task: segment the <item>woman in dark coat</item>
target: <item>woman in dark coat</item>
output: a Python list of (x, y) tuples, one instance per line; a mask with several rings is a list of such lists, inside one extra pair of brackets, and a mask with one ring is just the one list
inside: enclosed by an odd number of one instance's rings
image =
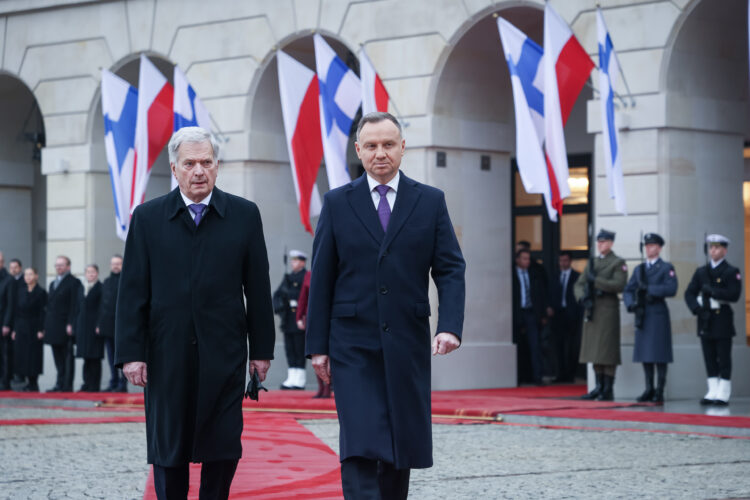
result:
[(28, 379), (28, 383), (21, 391), (38, 392), (38, 376), (43, 372), (43, 333), (45, 313), (47, 301), (47, 292), (37, 284), (38, 274), (34, 268), (27, 268), (24, 272), (25, 287), (19, 287), (14, 314), (14, 329), (12, 333), (12, 338), (14, 342), (14, 362), (15, 373)]
[(98, 279), (98, 266), (92, 264), (87, 267), (85, 274), (87, 281), (86, 290), (81, 298), (78, 316), (74, 330), (76, 342), (76, 357), (84, 359), (83, 376), (83, 384), (80, 391), (89, 392), (99, 392), (101, 383), (102, 367), (102, 362), (104, 351), (104, 343), (102, 338), (96, 331), (102, 292), (102, 287)]

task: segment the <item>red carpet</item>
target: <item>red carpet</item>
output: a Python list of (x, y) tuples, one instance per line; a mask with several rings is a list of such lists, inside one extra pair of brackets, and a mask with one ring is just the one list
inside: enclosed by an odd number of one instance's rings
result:
[[(338, 499), (342, 497), (338, 455), (290, 416), (271, 416), (246, 413), (242, 439), (243, 455), (237, 469), (230, 493), (232, 499), (250, 498), (263, 500), (280, 499)], [(190, 486), (189, 499), (198, 499), (200, 479), (200, 465), (192, 464), (190, 470)], [(151, 472), (147, 481), (144, 500), (156, 500)]]

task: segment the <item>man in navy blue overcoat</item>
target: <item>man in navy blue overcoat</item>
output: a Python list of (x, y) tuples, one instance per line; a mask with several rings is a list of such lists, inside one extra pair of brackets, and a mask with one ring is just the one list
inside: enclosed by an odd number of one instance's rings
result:
[[(319, 376), (327, 383), (332, 376), (340, 427), (340, 452), (344, 496), (348, 499), (381, 498), (407, 498), (409, 469), (433, 466), (430, 406), (430, 354), (446, 354), (460, 346), (465, 303), (464, 260), (447, 209), (443, 192), (415, 181), (398, 172), (405, 146), (398, 121), (388, 113), (373, 113), (364, 116), (358, 126), (356, 149), (367, 174), (326, 194), (313, 245), (312, 277), (309, 302), (306, 352)], [(437, 333), (431, 347), (429, 316), (431, 311), (428, 296), (430, 274), (436, 285), (439, 299)]]

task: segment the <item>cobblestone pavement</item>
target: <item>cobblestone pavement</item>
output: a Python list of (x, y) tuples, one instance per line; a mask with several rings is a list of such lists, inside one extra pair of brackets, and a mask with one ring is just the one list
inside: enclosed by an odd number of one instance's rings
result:
[[(750, 497), (750, 439), (725, 439), (685, 434), (657, 432), (558, 429), (521, 425), (436, 425), (434, 429), (435, 467), (412, 472), (410, 499), (593, 498), (664, 498), (673, 499)], [(141, 499), (148, 472), (145, 454), (145, 428), (143, 424), (116, 424), (0, 426), (0, 499)], [(338, 423), (334, 420), (315, 420), (302, 423), (334, 450), (338, 450)], [(91, 412), (0, 407), (0, 419), (34, 416), (87, 415)]]

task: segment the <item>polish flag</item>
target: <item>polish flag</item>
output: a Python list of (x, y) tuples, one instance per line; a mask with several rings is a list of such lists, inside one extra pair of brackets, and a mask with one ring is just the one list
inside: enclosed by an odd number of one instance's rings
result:
[(575, 37), (567, 24), (550, 6), (546, 3), (544, 23), (544, 100), (545, 144), (547, 163), (552, 193), (553, 205), (558, 213), (562, 213), (563, 199), (569, 195), (567, 155), (563, 129), (577, 98), (594, 67), (593, 62)]
[(135, 165), (129, 198), (131, 214), (137, 205), (144, 201), (146, 189), (152, 167), (154, 162), (171, 137), (173, 129), (173, 87), (162, 74), (145, 55), (141, 54), (138, 93), (138, 107), (135, 131)]
[(277, 65), (282, 112), (286, 137), (296, 196), (299, 208), (302, 224), (309, 233), (313, 234), (310, 219), (320, 214), (321, 200), (315, 183), (323, 154), (319, 108), (319, 92), (317, 76), (314, 72), (285, 53), (279, 50), (277, 54)]
[[(173, 105), (174, 121), (173, 132), (182, 128), (191, 126), (200, 127), (211, 133), (211, 118), (209, 112), (188, 81), (182, 70), (178, 66), (174, 66), (174, 96)], [(172, 179), (171, 190), (177, 187), (177, 179), (172, 175)]]
[(362, 47), (359, 52), (360, 72), (360, 76), (362, 83), (362, 111), (363, 115), (377, 111), (384, 112), (388, 111), (389, 96), (383, 84), (372, 63)]

